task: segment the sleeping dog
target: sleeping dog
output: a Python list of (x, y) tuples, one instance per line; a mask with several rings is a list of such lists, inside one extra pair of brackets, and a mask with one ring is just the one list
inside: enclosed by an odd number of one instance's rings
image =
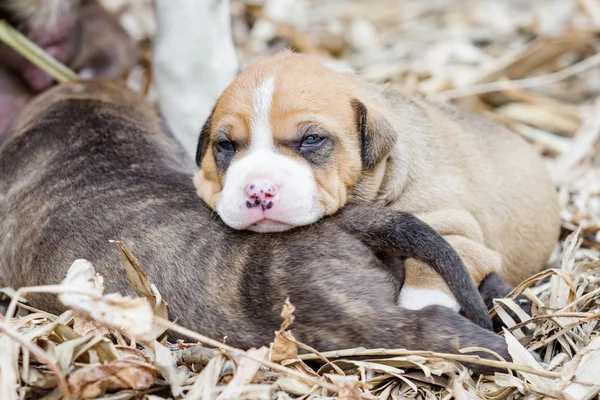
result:
[[(398, 256), (412, 257), (431, 264), (449, 279), (450, 286), (465, 293), (467, 299), (481, 299), (458, 256), (437, 232), (410, 215), (371, 206), (352, 206), (305, 229), (264, 235), (230, 229), (196, 196), (191, 177), (193, 166), (186, 163), (181, 148), (161, 130), (161, 121), (141, 97), (113, 82), (91, 81), (59, 85), (34, 99), (14, 123), (0, 152), (0, 277), (3, 283), (15, 287), (57, 283), (63, 279), (70, 264), (77, 258), (89, 259), (104, 277), (106, 290), (132, 294), (117, 249), (108, 240), (123, 240), (134, 253), (169, 304), (169, 314), (181, 324), (217, 339), (227, 336), (228, 344), (246, 348), (268, 343), (280, 323), (279, 311), (287, 296), (296, 307), (294, 331), (298, 339), (320, 350), (362, 346), (419, 349), (456, 353), (459, 347), (487, 347), (508, 358), (505, 340), (445, 307), (435, 306), (409, 311), (395, 305), (400, 287)], [(32, 305), (55, 313), (63, 308), (53, 295), (33, 294), (27, 296)], [(488, 325), (482, 316), (479, 324)]]
[[(438, 104), (394, 87), (367, 83), (352, 74), (335, 72), (307, 56), (285, 52), (258, 62), (244, 70), (222, 94), (200, 135), (196, 160), (200, 169), (195, 178), (198, 195), (232, 228), (260, 232), (275, 232), (313, 223), (351, 203), (371, 203), (414, 214), (437, 230), (458, 251), (476, 285), (491, 273), (497, 273), (510, 284), (516, 284), (543, 268), (558, 237), (560, 220), (557, 194), (542, 160), (523, 139), (488, 120), (450, 105)], [(417, 260), (406, 260), (406, 284), (400, 296), (400, 305), (417, 310), (432, 304), (446, 305), (456, 310), (459, 306), (446, 285), (428, 266)]]

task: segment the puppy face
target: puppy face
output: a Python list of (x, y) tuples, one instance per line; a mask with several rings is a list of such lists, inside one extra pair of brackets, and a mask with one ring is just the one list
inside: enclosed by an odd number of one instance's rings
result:
[(376, 149), (380, 144), (369, 131), (368, 110), (355, 94), (347, 79), (305, 56), (286, 52), (257, 63), (241, 73), (225, 91), (218, 101), (200, 136), (196, 160), (200, 170), (194, 179), (199, 196), (220, 215), (224, 222), (232, 228), (266, 232), (283, 231), (293, 227), (312, 223), (344, 206), (352, 189), (360, 179), (361, 171), (376, 164), (385, 149)]

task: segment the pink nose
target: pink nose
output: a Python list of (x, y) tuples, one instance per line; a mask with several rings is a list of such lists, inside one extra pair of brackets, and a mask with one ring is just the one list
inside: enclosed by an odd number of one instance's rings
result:
[(251, 183), (246, 186), (245, 191), (247, 201), (246, 202), (247, 208), (262, 207), (263, 211), (273, 207), (273, 201), (278, 192), (278, 187), (271, 183), (264, 181), (261, 182)]

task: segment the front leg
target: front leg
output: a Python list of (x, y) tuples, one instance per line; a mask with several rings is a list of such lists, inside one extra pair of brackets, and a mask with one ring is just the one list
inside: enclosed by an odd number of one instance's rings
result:
[(230, 11), (230, 0), (201, 0), (187, 1), (155, 0), (154, 5), (156, 13), (158, 28), (153, 45), (153, 70), (160, 110), (173, 134), (191, 157), (195, 155), (199, 134), (217, 99), (239, 72), (239, 62), (233, 41)]
[[(466, 267), (476, 286), (480, 284), (486, 276), (492, 273), (501, 273), (502, 259), (501, 254), (485, 246), (483, 233), (479, 224), (471, 214), (463, 210), (451, 209), (445, 209), (430, 213), (414, 214), (420, 219), (428, 224), (445, 238), (452, 247), (456, 250)], [(419, 309), (432, 305), (442, 305), (458, 311), (460, 308), (446, 283), (429, 265), (414, 259), (408, 259), (405, 263), (405, 282), (399, 297), (399, 305), (411, 309)]]

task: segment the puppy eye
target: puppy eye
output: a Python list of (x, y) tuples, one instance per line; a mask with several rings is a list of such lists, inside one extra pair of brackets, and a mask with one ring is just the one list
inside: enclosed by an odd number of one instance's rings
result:
[(222, 140), (216, 143), (216, 145), (217, 151), (222, 152), (234, 152), (235, 150), (235, 143), (229, 140)]
[(310, 134), (305, 137), (302, 142), (302, 146), (314, 146), (319, 144), (322, 143), (325, 138), (324, 137), (317, 134)]

